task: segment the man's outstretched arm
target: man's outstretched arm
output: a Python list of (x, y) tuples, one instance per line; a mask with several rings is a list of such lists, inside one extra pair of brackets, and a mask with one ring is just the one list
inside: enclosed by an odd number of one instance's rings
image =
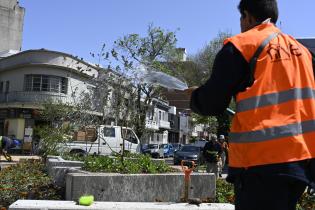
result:
[(223, 113), (228, 106), (232, 97), (249, 86), (249, 66), (247, 62), (243, 57), (239, 51), (235, 48), (233, 44), (229, 43), (223, 47), (217, 55), (215, 59), (210, 79), (203, 85), (198, 88), (192, 92), (190, 104), (191, 108), (195, 113), (208, 116), (213, 115), (217, 115)]

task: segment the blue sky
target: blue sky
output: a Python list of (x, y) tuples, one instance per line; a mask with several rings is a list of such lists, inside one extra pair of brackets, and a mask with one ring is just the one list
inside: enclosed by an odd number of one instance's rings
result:
[[(20, 0), (20, 5), (26, 9), (24, 24), (23, 43), (22, 50), (44, 48), (64, 52), (82, 57), (86, 60), (92, 60), (89, 52), (98, 52), (104, 42), (110, 47), (114, 40), (127, 34), (132, 33), (145, 34), (148, 24), (152, 23), (156, 26), (160, 26), (165, 29), (172, 31), (180, 29), (177, 33), (178, 39), (178, 47), (185, 47), (189, 54), (194, 54), (218, 34), (219, 31), (228, 31), (234, 34), (240, 33), (239, 24), (239, 14), (237, 7), (239, 0)], [(315, 28), (314, 26), (315, 14), (314, 10), (315, 6), (315, 0), (279, 0), (279, 5), (280, 15), (278, 25), (281, 21), (281, 27), (284, 32), (299, 37), (315, 37)]]

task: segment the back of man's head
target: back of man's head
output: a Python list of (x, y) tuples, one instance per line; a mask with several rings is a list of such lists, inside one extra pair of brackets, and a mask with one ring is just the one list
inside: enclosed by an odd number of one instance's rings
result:
[(244, 11), (246, 11), (255, 18), (257, 22), (262, 22), (267, 19), (271, 17), (271, 22), (275, 24), (277, 22), (278, 18), (278, 11), (277, 0), (241, 0), (239, 4), (238, 8), (242, 16), (246, 16)]
[(210, 138), (211, 141), (217, 141), (217, 136), (218, 135), (212, 134)]

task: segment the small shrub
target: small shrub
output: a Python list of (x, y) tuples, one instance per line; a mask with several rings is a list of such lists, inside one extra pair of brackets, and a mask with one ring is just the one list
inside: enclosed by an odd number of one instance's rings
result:
[(309, 195), (308, 193), (304, 193), (301, 198), (298, 204), (297, 209), (298, 210), (314, 210), (315, 208), (315, 195)]
[(234, 189), (233, 184), (231, 184), (226, 181), (222, 179), (218, 179), (216, 183), (216, 197), (215, 202), (218, 203), (234, 203)]
[[(231, 184), (222, 179), (218, 179), (216, 183), (216, 198), (214, 202), (221, 203), (234, 203), (234, 197), (233, 184)], [(309, 194), (305, 192), (302, 196), (298, 203), (297, 208), (297, 210), (314, 210), (315, 208), (315, 195), (309, 195)]]
[(53, 183), (46, 173), (44, 173), (44, 165), (38, 160), (32, 160), (28, 161), (25, 161), (13, 166), (4, 169), (0, 171), (0, 204), (6, 207), (14, 202), (19, 199), (40, 199), (57, 200), (61, 199), (60, 193), (60, 189), (54, 186)]
[(67, 134), (68, 134), (68, 129), (65, 129), (61, 127), (55, 128), (53, 128), (49, 126), (42, 126), (44, 127), (40, 127), (36, 128), (36, 132), (41, 138), (39, 144), (39, 153), (44, 157), (45, 157), (49, 155), (60, 155), (61, 145), (67, 142), (69, 137)]
[(150, 156), (146, 155), (134, 154), (129, 154), (125, 157), (123, 163), (119, 157), (97, 156), (87, 156), (83, 157), (75, 156), (63, 156), (64, 159), (71, 160), (79, 160), (84, 162), (83, 169), (92, 172), (97, 172), (120, 173), (136, 174), (143, 173), (147, 174), (158, 173), (162, 173), (171, 172), (175, 171), (164, 162), (155, 162), (151, 160)]

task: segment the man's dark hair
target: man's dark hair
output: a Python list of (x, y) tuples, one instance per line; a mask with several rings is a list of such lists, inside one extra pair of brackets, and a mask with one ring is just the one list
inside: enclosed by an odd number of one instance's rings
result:
[(275, 24), (277, 22), (278, 16), (278, 11), (277, 0), (241, 0), (239, 4), (238, 8), (243, 18), (245, 15), (244, 11), (246, 11), (252, 15), (256, 20), (258, 22), (262, 22), (268, 18), (271, 18), (271, 22)]

